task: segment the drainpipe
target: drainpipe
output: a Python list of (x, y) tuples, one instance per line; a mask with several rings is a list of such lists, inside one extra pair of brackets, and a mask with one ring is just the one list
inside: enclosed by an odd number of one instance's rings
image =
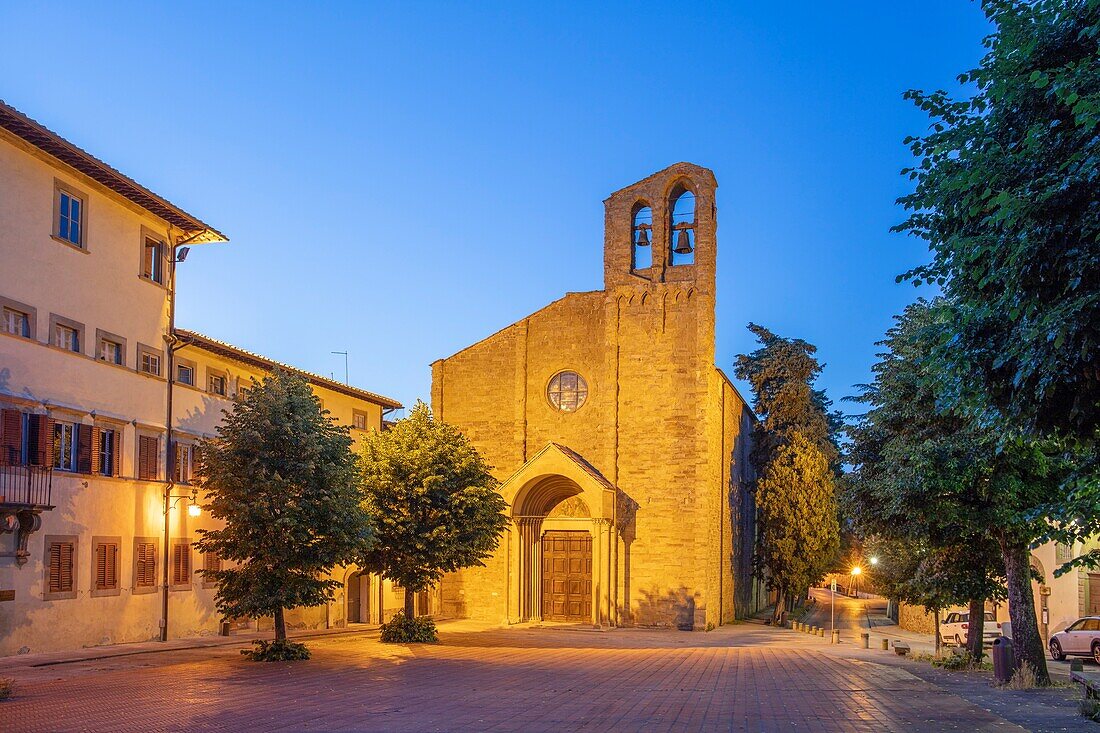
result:
[(180, 245), (172, 243), (170, 230), (167, 282), (167, 294), (169, 307), (168, 322), (168, 333), (166, 337), (166, 367), (167, 371), (166, 394), (166, 481), (164, 489), (164, 522), (163, 531), (164, 539), (162, 564), (163, 568), (162, 606), (160, 624), (160, 641), (164, 642), (168, 640), (169, 599), (170, 521), (171, 495), (174, 484), (173, 414), (174, 361), (175, 341), (175, 284), (177, 249)]

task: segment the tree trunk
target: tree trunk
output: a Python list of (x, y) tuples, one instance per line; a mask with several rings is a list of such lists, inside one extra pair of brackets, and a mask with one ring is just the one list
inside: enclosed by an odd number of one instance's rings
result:
[(773, 625), (778, 625), (782, 617), (783, 612), (787, 610), (786, 605), (786, 600), (785, 595), (782, 589), (778, 589), (776, 599), (773, 615)]
[(1027, 545), (1009, 545), (1002, 539), (1000, 543), (1006, 571), (1009, 611), (1012, 628), (1012, 639), (1016, 668), (1020, 669), (1025, 663), (1033, 669), (1038, 686), (1048, 686), (1050, 682), (1042, 639), (1039, 634), (1031, 583)]
[(275, 642), (284, 642), (287, 637), (286, 627), (283, 607), (276, 608), (274, 615), (274, 620)]
[(985, 604), (983, 599), (971, 599), (969, 603), (968, 636), (966, 645), (969, 656), (976, 662), (980, 662), (984, 653), (984, 626)]
[(416, 594), (408, 588), (406, 588), (404, 598), (404, 614), (407, 619), (411, 619), (415, 617), (415, 600)]
[(940, 657), (942, 645), (941, 626), (940, 609), (936, 609), (934, 612), (935, 638), (935, 656)]

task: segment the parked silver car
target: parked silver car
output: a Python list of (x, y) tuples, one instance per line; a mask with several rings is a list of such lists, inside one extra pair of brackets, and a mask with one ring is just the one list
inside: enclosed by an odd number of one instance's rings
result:
[(1054, 634), (1049, 641), (1049, 650), (1052, 658), (1059, 661), (1064, 660), (1068, 655), (1083, 656), (1092, 656), (1096, 662), (1100, 664), (1100, 616), (1090, 616), (1079, 619), (1064, 630)]

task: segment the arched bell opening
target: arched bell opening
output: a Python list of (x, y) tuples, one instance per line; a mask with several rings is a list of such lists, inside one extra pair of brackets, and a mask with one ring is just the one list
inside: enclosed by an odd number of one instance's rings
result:
[(669, 263), (674, 266), (695, 264), (696, 233), (696, 195), (683, 183), (678, 183), (671, 191), (669, 199)]
[(644, 202), (639, 202), (634, 207), (632, 217), (631, 242), (632, 246), (631, 269), (635, 272), (649, 269), (653, 264), (653, 217), (652, 208)]

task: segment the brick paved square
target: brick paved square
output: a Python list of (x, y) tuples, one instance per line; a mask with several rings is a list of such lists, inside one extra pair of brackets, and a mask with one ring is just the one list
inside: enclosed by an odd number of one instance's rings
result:
[(17, 698), (0, 705), (7, 731), (300, 731), (719, 731), (1017, 731), (1024, 730), (897, 667), (842, 656), (817, 641), (797, 647), (790, 633), (748, 625), (705, 633), (618, 630), (606, 633), (543, 629), (482, 629), (460, 623), (442, 625), (441, 644), (429, 646), (382, 645), (374, 634), (349, 634), (309, 639), (315, 657), (306, 663), (260, 664), (245, 661), (234, 646), (135, 655), (52, 666), (11, 668), (19, 684)]

